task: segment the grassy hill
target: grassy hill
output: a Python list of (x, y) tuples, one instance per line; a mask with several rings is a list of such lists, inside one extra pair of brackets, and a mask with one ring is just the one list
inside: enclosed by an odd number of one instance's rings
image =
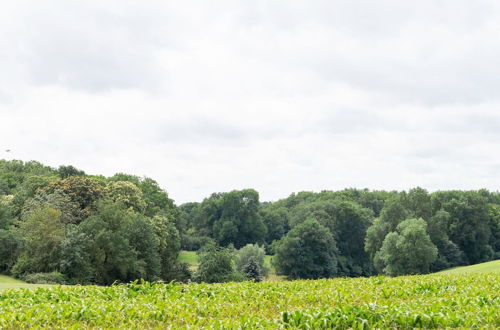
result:
[(0, 275), (0, 291), (6, 289), (27, 288), (46, 287), (50, 285), (42, 284), (30, 284), (13, 278), (8, 276), (2, 275)]
[(460, 267), (457, 267), (449, 269), (439, 272), (439, 274), (448, 273), (446, 274), (459, 273), (477, 273), (496, 272), (500, 272), (500, 260), (494, 260), (496, 261), (492, 261), (473, 265)]

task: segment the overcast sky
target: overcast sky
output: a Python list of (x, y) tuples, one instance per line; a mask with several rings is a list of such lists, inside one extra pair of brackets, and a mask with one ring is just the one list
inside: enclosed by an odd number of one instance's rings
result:
[(497, 191), (500, 184), (500, 1), (431, 0), (411, 1), (294, 0), (160, 1), (34, 1), (1, 1), (0, 11), (0, 158), (38, 161), (52, 166), (73, 165), (90, 174), (112, 175), (121, 172), (155, 178), (176, 202), (199, 201), (211, 193), (252, 187), (260, 192), (261, 200), (275, 200), (303, 190), (337, 190), (349, 187), (398, 190), (421, 186), (429, 190), (486, 188)]

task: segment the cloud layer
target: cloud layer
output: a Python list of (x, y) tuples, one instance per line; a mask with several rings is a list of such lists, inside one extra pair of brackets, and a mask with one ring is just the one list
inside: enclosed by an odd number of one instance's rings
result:
[(23, 1), (0, 5), (0, 150), (2, 158), (35, 159), (51, 165), (72, 164), (90, 173), (110, 175), (119, 171), (156, 178), (177, 202), (198, 201), (212, 192), (252, 187), (260, 191), (262, 200), (275, 200), (295, 191), (345, 188), (406, 189), (419, 185), (431, 189), (499, 189), (500, 99), (498, 84), (500, 73), (500, 4), (496, 1), (420, 1), (411, 5), (397, 1), (220, 1), (215, 3), (203, 1), (172, 2), (158, 1), (52, 1)]

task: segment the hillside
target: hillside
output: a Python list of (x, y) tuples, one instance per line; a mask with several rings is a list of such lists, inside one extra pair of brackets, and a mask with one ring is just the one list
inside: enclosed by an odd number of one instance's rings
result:
[(449, 274), (468, 273), (477, 273), (496, 272), (500, 272), (500, 260), (494, 260), (496, 261), (492, 261), (478, 264), (460, 267), (457, 267), (449, 269), (439, 272), (439, 274), (447, 273)]
[(7, 289), (28, 288), (46, 287), (50, 285), (42, 284), (30, 284), (13, 278), (8, 276), (2, 275), (0, 275), (0, 291)]

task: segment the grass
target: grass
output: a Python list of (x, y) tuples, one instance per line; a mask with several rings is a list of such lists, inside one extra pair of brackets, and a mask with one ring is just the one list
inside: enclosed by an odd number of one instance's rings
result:
[(25, 288), (33, 289), (41, 287), (47, 287), (51, 285), (41, 284), (30, 284), (13, 278), (5, 275), (0, 275), (0, 291), (8, 289), (12, 289)]
[(494, 260), (496, 261), (492, 261), (473, 265), (460, 267), (457, 267), (445, 270), (438, 273), (439, 274), (448, 274), (475, 273), (498, 272), (500, 272), (500, 260)]
[(190, 266), (191, 270), (196, 270), (198, 267), (198, 256), (195, 251), (181, 251), (179, 255), (179, 261), (181, 262), (188, 263)]

